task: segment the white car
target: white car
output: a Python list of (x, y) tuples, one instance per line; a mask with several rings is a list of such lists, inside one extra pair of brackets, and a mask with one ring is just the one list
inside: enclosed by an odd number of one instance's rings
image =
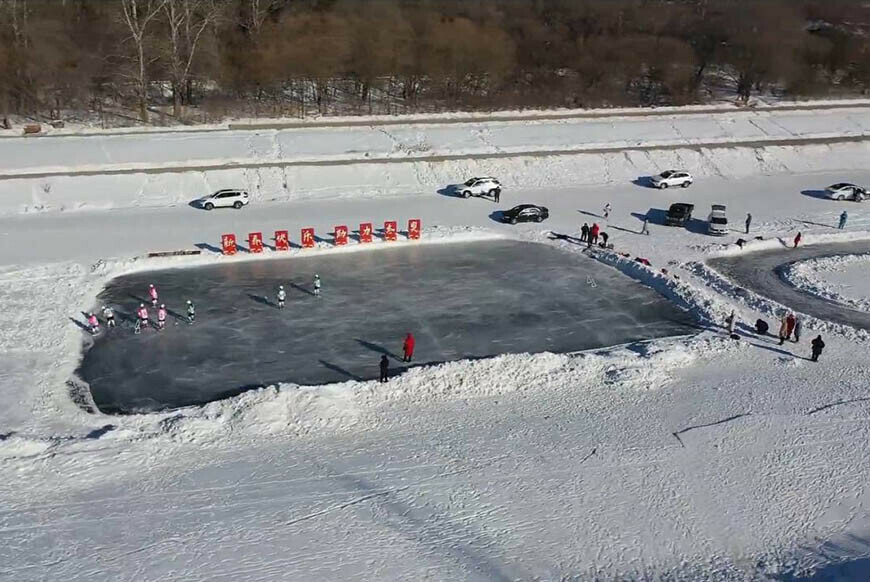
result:
[(723, 236), (728, 234), (728, 222), (726, 212), (726, 207), (723, 205), (718, 205), (714, 204), (712, 207), (711, 212), (708, 218), (708, 234), (716, 236)]
[(488, 195), (494, 197), (501, 192), (502, 186), (497, 179), (490, 177), (477, 177), (470, 179), (463, 184), (459, 185), (457, 189), (464, 198), (471, 196), (479, 196)]
[(658, 175), (652, 177), (652, 184), (654, 188), (664, 189), (673, 186), (680, 186), (687, 189), (694, 181), (692, 175), (686, 171), (682, 170), (667, 170)]
[(825, 189), (825, 194), (828, 198), (840, 201), (847, 200), (853, 200), (859, 202), (863, 201), (867, 196), (867, 190), (851, 183), (838, 183), (830, 186)]
[(222, 189), (208, 196), (203, 197), (197, 200), (197, 205), (206, 210), (210, 210), (223, 207), (240, 209), (249, 203), (249, 195), (246, 191), (235, 189)]

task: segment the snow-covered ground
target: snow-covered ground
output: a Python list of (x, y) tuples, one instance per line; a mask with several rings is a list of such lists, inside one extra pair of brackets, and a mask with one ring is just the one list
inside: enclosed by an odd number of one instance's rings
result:
[(844, 256), (830, 257), (794, 263), (783, 271), (783, 276), (790, 283), (801, 290), (854, 309), (870, 311), (870, 255), (848, 255)]
[[(464, 200), (425, 190), (406, 196), (257, 202), (240, 212), (199, 212), (186, 206), (0, 216), (0, 403), (0, 578), (12, 580), (563, 580), (568, 579), (773, 580), (827, 566), (831, 555), (853, 562), (870, 555), (870, 449), (868, 435), (870, 352), (865, 337), (842, 326), (805, 329), (805, 338), (823, 332), (827, 347), (819, 363), (808, 362), (808, 342), (784, 344), (749, 333), (746, 324), (769, 315), (770, 303), (721, 284), (695, 267), (711, 256), (779, 245), (801, 230), (806, 244), (840, 238), (870, 238), (870, 207), (824, 200), (817, 191), (835, 181), (870, 182), (870, 172), (846, 159), (836, 172), (811, 167), (760, 173), (753, 156), (731, 161), (733, 171), (705, 175), (689, 190), (659, 192), (627, 182), (561, 187), (511, 188), (498, 206), (483, 199)], [(509, 237), (555, 245), (567, 252), (589, 252), (572, 240), (583, 222), (601, 222), (619, 254), (594, 252), (600, 260), (649, 285), (698, 316), (699, 335), (570, 354), (522, 354), (418, 368), (386, 384), (353, 381), (321, 387), (274, 386), (203, 406), (153, 414), (116, 417), (85, 413), (70, 397), (68, 382), (79, 360), (83, 332), (73, 323), (110, 278), (132, 271), (256, 258), (244, 253), (229, 260), (212, 252), (222, 234), (289, 228), (295, 241), (302, 226), (313, 226), (325, 237), (334, 225), (421, 217), (426, 242)], [(650, 237), (639, 234), (643, 216), (666, 208), (673, 201), (693, 201), (700, 219), (712, 203), (726, 203), (735, 233), (722, 239), (652, 224)], [(521, 201), (545, 204), (552, 216), (544, 225), (501, 226), (490, 213)], [(206, 249), (200, 257), (144, 259), (145, 252), (196, 246)], [(742, 340), (729, 340), (720, 327), (734, 308)], [(849, 205), (848, 231), (836, 232), (836, 218)], [(309, 252), (378, 252), (374, 246)], [(742, 234), (745, 213), (752, 212), (751, 237)], [(598, 216), (607, 201), (615, 207), (609, 221)], [(740, 251), (732, 242), (761, 235)], [(651, 269), (632, 260), (649, 258)]]

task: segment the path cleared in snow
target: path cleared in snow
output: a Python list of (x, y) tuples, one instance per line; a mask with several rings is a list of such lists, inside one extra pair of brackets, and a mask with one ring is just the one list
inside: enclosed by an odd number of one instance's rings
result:
[[(112, 305), (122, 320), (120, 327), (103, 332), (86, 354), (80, 371), (101, 411), (109, 413), (150, 411), (197, 404), (228, 397), (254, 387), (290, 382), (305, 385), (377, 378), (380, 355), (389, 355), (393, 375), (405, 372), (401, 348), (406, 331), (416, 336), (415, 365), (522, 352), (567, 352), (688, 333), (693, 319), (648, 288), (578, 253), (566, 253), (541, 244), (499, 241), (467, 244), (413, 245), (375, 251), (147, 272), (115, 279), (98, 298), (98, 305)], [(133, 334), (134, 312), (150, 283), (156, 284), (171, 313), (163, 332), (148, 328), (138, 335)], [(197, 323), (188, 326), (184, 314), (186, 299), (193, 299), (197, 306)], [(321, 297), (313, 297), (310, 281), (317, 272), (325, 284)], [(281, 283), (289, 295), (285, 309), (278, 309), (275, 295)]]

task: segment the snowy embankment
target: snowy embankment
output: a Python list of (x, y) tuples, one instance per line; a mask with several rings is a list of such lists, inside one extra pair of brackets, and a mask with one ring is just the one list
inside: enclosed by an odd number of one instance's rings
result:
[(804, 261), (791, 264), (783, 270), (782, 275), (785, 280), (800, 290), (853, 309), (870, 311), (870, 255), (861, 254), (831, 257)]
[[(182, 204), (223, 187), (247, 188), (255, 202), (340, 197), (391, 196), (433, 192), (473, 175), (497, 175), (508, 190), (621, 183), (637, 180), (671, 167), (686, 167), (699, 177), (789, 173), (863, 168), (870, 151), (865, 138), (870, 130), (870, 106), (844, 109), (809, 111), (725, 111), (715, 114), (685, 114), (536, 121), (468, 122), (445, 125), (418, 123), (386, 127), (331, 127), (93, 136), (83, 137), (9, 138), (0, 141), (0, 214), (53, 210), (94, 209)], [(813, 144), (795, 145), (802, 140), (818, 140)]]

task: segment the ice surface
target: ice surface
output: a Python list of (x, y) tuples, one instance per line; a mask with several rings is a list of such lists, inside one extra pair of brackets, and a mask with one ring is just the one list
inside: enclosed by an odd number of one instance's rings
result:
[[(105, 412), (152, 410), (206, 402), (235, 394), (247, 388), (281, 382), (312, 384), (377, 377), (380, 355), (389, 354), (394, 375), (404, 369), (400, 359), (402, 340), (409, 330), (416, 338), (415, 363), (485, 357), (503, 353), (572, 351), (685, 333), (692, 319), (646, 287), (593, 260), (542, 245), (510, 241), (403, 247), (379, 252), (242, 263), (136, 274), (113, 280), (99, 298), (100, 304), (114, 305), (122, 325), (99, 338), (85, 356), (80, 372), (90, 386), (97, 405)], [(171, 314), (163, 333), (150, 329), (134, 335), (132, 315), (150, 283), (156, 284)], [(184, 303), (189, 297), (197, 304), (197, 323), (191, 327), (184, 320)], [(279, 283), (289, 292), (286, 309), (278, 310), (274, 302)], [(314, 272), (323, 279), (323, 295), (316, 299), (310, 292)]]

